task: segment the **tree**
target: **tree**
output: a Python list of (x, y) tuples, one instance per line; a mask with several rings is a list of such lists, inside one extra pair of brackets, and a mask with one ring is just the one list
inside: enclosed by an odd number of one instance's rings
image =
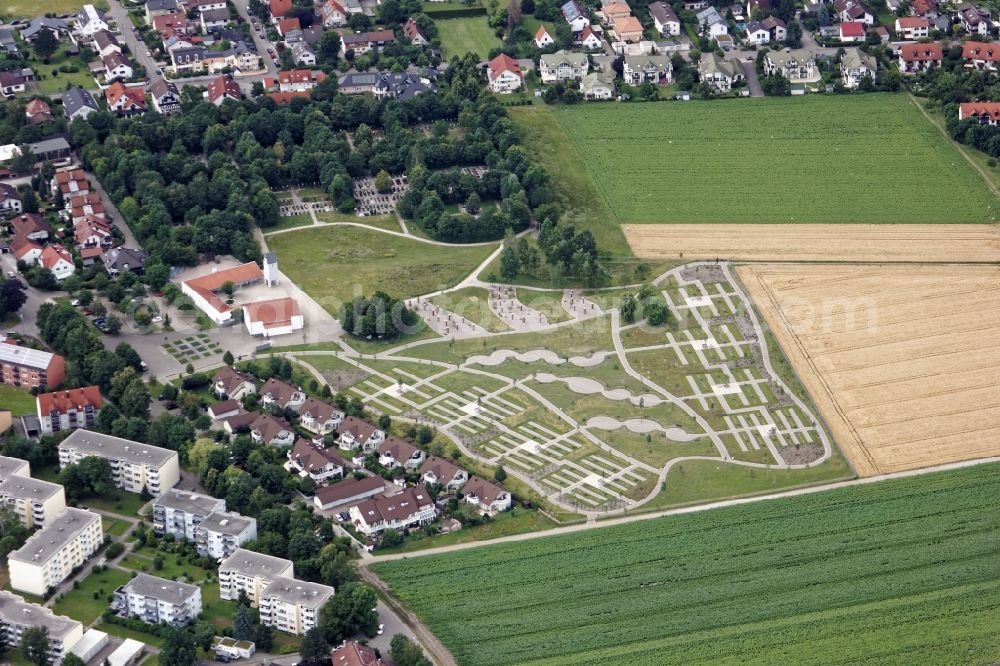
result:
[(383, 414), (378, 417), (377, 423), (380, 429), (384, 431), (388, 431), (391, 425), (392, 421), (391, 417), (387, 414)]
[(520, 270), (520, 262), (517, 254), (515, 250), (512, 246), (507, 246), (503, 251), (500, 258), (500, 273), (503, 278), (509, 280), (514, 279), (518, 274)]
[(498, 482), (503, 482), (507, 478), (507, 474), (502, 464), (496, 468), (494, 475), (494, 479)]
[(115, 335), (119, 333), (121, 329), (121, 321), (116, 315), (108, 315), (105, 320), (105, 326), (108, 334)]
[(386, 193), (391, 192), (393, 184), (392, 178), (388, 172), (383, 169), (377, 173), (374, 181), (376, 189), (380, 193)]
[(197, 646), (205, 652), (211, 649), (215, 632), (215, 627), (210, 623), (199, 619), (193, 626), (194, 641)]
[(224, 364), (228, 366), (232, 366), (234, 362), (234, 357), (231, 351), (227, 350), (224, 354), (223, 359)]
[(431, 442), (434, 436), (434, 431), (429, 426), (421, 425), (416, 429), (416, 441), (419, 445), (424, 446)]
[(627, 323), (633, 323), (635, 320), (637, 305), (634, 295), (628, 294), (623, 299), (620, 309), (622, 319)]
[(432, 662), (425, 656), (419, 645), (415, 643), (406, 636), (402, 634), (398, 634), (392, 637), (390, 644), (390, 655), (396, 666), (432, 666)]
[(86, 666), (86, 662), (81, 658), (75, 654), (71, 653), (68, 653), (63, 657), (61, 662), (62, 666)]
[(19, 311), (27, 300), (27, 296), (22, 285), (19, 281), (11, 280), (5, 280), (0, 287), (0, 318), (4, 318)]
[(186, 629), (171, 627), (167, 626), (161, 635), (165, 641), (160, 653), (159, 663), (163, 666), (191, 666), (198, 662), (197, 651), (194, 635)]
[(314, 627), (305, 633), (300, 648), (300, 654), (303, 661), (321, 661), (328, 658), (330, 646), (319, 627)]
[(55, 52), (59, 44), (58, 40), (49, 28), (42, 28), (38, 33), (33, 44), (33, 49), (35, 53), (40, 59), (45, 60), (51, 57)]
[(50, 663), (49, 654), (50, 644), (48, 632), (46, 628), (38, 626), (32, 626), (23, 631), (20, 644), (20, 648), (26, 659), (37, 666), (46, 666)]
[(256, 650), (263, 652), (270, 652), (273, 646), (274, 641), (273, 630), (269, 625), (259, 624), (253, 626), (253, 639)]
[(249, 610), (246, 605), (240, 604), (237, 608), (233, 622), (233, 637), (239, 640), (251, 640), (252, 636), (252, 623)]
[(231, 298), (235, 290), (235, 286), (233, 282), (226, 280), (221, 286), (220, 290), (224, 293)]
[(348, 582), (321, 608), (319, 625), (327, 642), (335, 644), (347, 639), (358, 633), (374, 636), (378, 627), (377, 598), (374, 589), (364, 583)]

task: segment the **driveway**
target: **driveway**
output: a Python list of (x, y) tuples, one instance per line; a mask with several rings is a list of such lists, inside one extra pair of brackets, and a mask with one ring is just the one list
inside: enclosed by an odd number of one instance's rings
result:
[(763, 97), (764, 93), (759, 81), (754, 62), (745, 61), (739, 63), (743, 70), (747, 84), (747, 88), (750, 92), (752, 97)]

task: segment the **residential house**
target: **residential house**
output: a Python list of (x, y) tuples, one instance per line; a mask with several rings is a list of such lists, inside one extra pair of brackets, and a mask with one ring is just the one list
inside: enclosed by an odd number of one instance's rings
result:
[(209, 73), (217, 73), (229, 69), (241, 72), (254, 71), (260, 69), (260, 57), (252, 47), (245, 41), (236, 41), (229, 49), (222, 51), (207, 51), (203, 60), (203, 65)]
[(301, 31), (301, 22), (296, 16), (291, 18), (283, 18), (277, 21), (276, 27), (278, 34), (288, 39), (288, 35), (294, 31)]
[(560, 10), (565, 21), (569, 24), (571, 32), (576, 33), (581, 31), (590, 24), (589, 10), (578, 0), (569, 0), (561, 6)]
[(358, 56), (366, 54), (372, 51), (380, 52), (386, 45), (395, 43), (395, 37), (392, 30), (380, 30), (378, 31), (346, 34), (342, 35), (341, 56), (346, 55), (347, 51), (352, 50)]
[(960, 121), (966, 119), (971, 118), (980, 124), (996, 125), (1000, 124), (1000, 102), (968, 102), (959, 104), (958, 118)]
[(25, 108), (25, 114), (29, 124), (37, 126), (40, 125), (50, 124), (54, 122), (54, 118), (49, 105), (40, 99), (34, 99), (29, 101)]
[(109, 26), (106, 20), (104, 12), (98, 9), (92, 4), (85, 4), (77, 13), (74, 18), (74, 29), (77, 34), (90, 38), (97, 32), (109, 30)]
[(113, 52), (122, 52), (122, 48), (113, 33), (107, 30), (101, 30), (93, 35), (93, 45), (94, 49), (101, 58)]
[(765, 28), (761, 22), (755, 21), (751, 21), (745, 26), (746, 39), (749, 44), (756, 46), (760, 46), (769, 43), (771, 38), (771, 32)]
[(222, 420), (239, 415), (242, 410), (239, 402), (235, 400), (224, 400), (209, 406), (206, 410), (207, 415), (214, 421)]
[(989, 35), (992, 24), (992, 19), (990, 10), (978, 7), (969, 3), (964, 3), (959, 7), (958, 14), (963, 29), (970, 35), (976, 35), (985, 36)]
[(930, 23), (925, 17), (907, 16), (895, 18), (895, 30), (897, 37), (907, 40), (916, 40), (928, 37), (930, 29)]
[(585, 51), (597, 51), (602, 50), (602, 39), (598, 32), (591, 26), (587, 26), (580, 32), (575, 35), (575, 42), (579, 47)]
[(628, 16), (623, 18), (616, 18), (613, 23), (613, 29), (617, 41), (622, 42), (635, 43), (643, 40), (643, 27), (637, 18), (633, 16)]
[(200, 71), (203, 67), (202, 61), (205, 59), (207, 51), (205, 47), (201, 46), (186, 46), (178, 44), (169, 49), (171, 60), (171, 66), (175, 72), (181, 72)]
[(648, 10), (649, 14), (653, 21), (655, 29), (663, 36), (676, 36), (680, 35), (681, 25), (676, 13), (671, 6), (661, 1), (650, 3)]
[(10, 70), (8, 71), (0, 71), (0, 92), (5, 96), (10, 97), (25, 92), (28, 81), (24, 77), (19, 70)]
[(84, 118), (91, 113), (101, 110), (91, 93), (79, 87), (72, 87), (62, 96), (64, 116), (70, 121), (76, 120), (78, 118)]
[(586, 55), (578, 53), (572, 53), (565, 50), (561, 50), (551, 54), (544, 54), (540, 56), (539, 66), (541, 81), (545, 83), (553, 83), (571, 80), (580, 81), (587, 74), (589, 67), (589, 61)]
[(350, 477), (328, 486), (317, 489), (314, 498), (314, 504), (318, 510), (334, 510), (356, 504), (381, 494), (385, 491), (385, 482), (380, 476), (366, 476), (359, 479)]
[(272, 377), (265, 382), (259, 392), (262, 404), (278, 410), (290, 409), (297, 412), (306, 400), (306, 394), (298, 388), (280, 379)]
[(874, 25), (875, 21), (875, 14), (865, 6), (853, 0), (835, 0), (834, 7), (842, 23), (862, 23), (866, 25)]
[(58, 445), (60, 469), (71, 463), (75, 464), (85, 457), (96, 456), (110, 460), (116, 486), (128, 492), (139, 493), (145, 488), (155, 497), (175, 486), (179, 480), (178, 452), (88, 430), (76, 429)]
[(73, 39), (71, 34), (72, 29), (68, 21), (52, 17), (39, 17), (31, 20), (28, 26), (19, 30), (19, 34), (24, 41), (29, 43), (33, 43), (43, 29), (48, 30), (58, 39), (68, 38)]
[(291, 425), (283, 419), (269, 414), (261, 414), (250, 424), (250, 432), (252, 440), (256, 443), (261, 443), (271, 446), (289, 446), (293, 444), (296, 437), (295, 432)]
[(153, 19), (157, 16), (178, 12), (180, 8), (177, 0), (147, 0), (145, 6), (145, 20), (148, 25), (152, 25)]
[(413, 18), (409, 18), (403, 26), (403, 33), (413, 46), (424, 47), (429, 46), (430, 42), (424, 34), (417, 23)]
[(505, 54), (501, 53), (489, 61), (487, 68), (487, 76), (490, 88), (494, 93), (503, 94), (510, 93), (521, 88), (524, 80), (524, 76), (516, 60)]
[(647, 81), (657, 84), (669, 84), (672, 71), (672, 65), (669, 57), (665, 55), (642, 55), (640, 56), (625, 56), (623, 63), (623, 79), (631, 85), (639, 85)]
[(65, 359), (60, 355), (20, 346), (6, 342), (0, 342), (0, 383), (7, 385), (26, 389), (56, 386), (62, 383), (65, 377)]
[(221, 106), (223, 102), (227, 100), (240, 101), (242, 97), (242, 92), (239, 85), (231, 75), (225, 74), (209, 82), (205, 94), (205, 99), (216, 106)]
[(195, 540), (197, 553), (203, 557), (210, 557), (217, 561), (230, 556), (244, 544), (257, 538), (257, 524), (256, 519), (243, 516), (235, 512), (217, 511), (208, 516), (195, 527)]
[(20, 213), (22, 209), (22, 202), (17, 190), (13, 186), (6, 184), (0, 184), (0, 215), (8, 215), (14, 213)]
[(283, 577), (277, 577), (262, 591), (259, 603), (259, 614), (261, 624), (295, 635), (303, 635), (318, 625), (321, 608), (334, 596), (334, 588), (326, 585)]
[[(27, 528), (42, 528), (63, 513), (66, 508), (65, 492), (62, 485), (32, 478), (27, 475), (1, 474), (0, 479), (0, 505), (10, 509), (22, 522)], [(13, 458), (0, 458), (0, 462), (18, 460)], [(4, 471), (0, 463), (0, 472)]]
[(540, 25), (535, 34), (535, 38), (534, 39), (537, 47), (541, 49), (555, 44), (555, 40), (544, 25)]
[(57, 280), (61, 281), (72, 275), (75, 271), (75, 265), (72, 255), (66, 248), (59, 244), (51, 243), (44, 247), (38, 259), (38, 263), (51, 271)]
[(170, 34), (185, 35), (196, 32), (197, 27), (189, 23), (185, 12), (173, 12), (175, 13), (162, 14), (153, 18), (153, 29), (161, 35)]
[(105, 77), (107, 81), (112, 81), (116, 79), (129, 79), (133, 77), (134, 71), (131, 65), (122, 53), (118, 52), (113, 52), (108, 55), (101, 58), (104, 67)]
[(841, 60), (841, 70), (843, 85), (848, 88), (856, 88), (864, 78), (874, 80), (877, 64), (875, 58), (853, 47), (845, 50)]
[(699, 32), (707, 26), (709, 37), (714, 39), (721, 35), (728, 34), (728, 25), (720, 15), (715, 7), (710, 6), (697, 13), (696, 16), (699, 28)]
[(245, 396), (257, 393), (256, 383), (252, 375), (235, 370), (228, 366), (220, 369), (212, 378), (213, 391), (218, 398), (223, 399), (242, 400)]
[(45, 595), (75, 573), (103, 544), (102, 515), (78, 508), (68, 508), (41, 529), (30, 536), (21, 548), (8, 554), (8, 566), (11, 589), (38, 596)]
[(91, 386), (40, 394), (36, 397), (37, 415), (40, 425), (40, 431), (44, 434), (80, 428), (92, 429), (96, 424), (96, 420), (103, 405), (99, 387)]
[(386, 436), (385, 432), (367, 421), (353, 416), (345, 416), (336, 428), (339, 448), (346, 451), (358, 450), (362, 453), (374, 452), (380, 444), (385, 441)]
[(189, 491), (170, 489), (154, 500), (153, 509), (153, 528), (155, 533), (159, 535), (171, 534), (175, 539), (195, 541), (195, 528), (212, 513), (226, 510), (225, 500)]
[(115, 81), (104, 91), (109, 110), (115, 113), (120, 117), (130, 117), (143, 114), (147, 110), (144, 85), (127, 86), (119, 81)]
[(411, 72), (388, 72), (378, 75), (370, 91), (379, 99), (387, 98), (408, 99), (428, 92), (433, 93), (437, 92), (436, 80), (437, 76), (436, 70), (427, 67), (422, 74)]
[(43, 249), (41, 245), (22, 236), (15, 236), (10, 243), (10, 248), (15, 257), (16, 261), (25, 263), (30, 266), (38, 262)]
[(118, 247), (107, 250), (101, 255), (101, 259), (106, 271), (110, 276), (114, 277), (126, 271), (129, 271), (140, 274), (144, 271), (144, 265), (147, 258), (146, 252), (140, 249), (135, 249), (122, 247)]
[(218, 9), (204, 10), (200, 12), (200, 22), (203, 33), (207, 34), (211, 32), (215, 32), (225, 27), (232, 19), (229, 10), (225, 8)]
[(0, 49), (6, 53), (15, 56), (19, 55), (18, 43), (11, 29), (0, 29)]
[(700, 11), (708, 6), (707, 0), (683, 0), (683, 9), (686, 11)]
[(628, 17), (632, 15), (631, 9), (628, 4), (619, 0), (613, 0), (610, 2), (602, 5), (597, 11), (598, 15), (603, 23), (607, 25), (612, 25), (616, 19)]
[(838, 26), (838, 34), (840, 41), (850, 43), (865, 41), (866, 32), (866, 28), (865, 24), (859, 22), (857, 23), (840, 23)]
[(770, 33), (770, 41), (776, 41), (780, 42), (785, 40), (787, 37), (787, 27), (785, 22), (781, 19), (775, 16), (769, 16), (761, 22), (762, 26)]
[(276, 24), (280, 20), (293, 8), (293, 4), (292, 0), (266, 0), (267, 7), (271, 22)]
[(899, 52), (899, 71), (906, 74), (928, 71), (934, 67), (940, 67), (943, 60), (943, 52), (942, 45), (938, 42), (931, 42), (927, 43), (910, 43), (901, 45)]
[(279, 72), (276, 84), (276, 89), (282, 92), (298, 92), (309, 91), (321, 83), (326, 79), (326, 74), (320, 70), (312, 70), (300, 69), (298, 70), (284, 70)]
[(910, 11), (912, 15), (925, 17), (930, 20), (937, 18), (940, 14), (939, 4), (938, 0), (913, 0), (910, 5)]
[(982, 70), (997, 71), (997, 63), (1000, 58), (1000, 44), (979, 42), (975, 41), (968, 41), (963, 44), (963, 51), (962, 56), (965, 61), (965, 67)]
[(382, 666), (382, 661), (374, 650), (366, 645), (363, 645), (354, 641), (349, 641), (332, 651), (331, 656), (332, 666)]
[(328, 449), (304, 439), (299, 438), (292, 449), (287, 453), (288, 461), (287, 468), (302, 477), (308, 477), (318, 484), (325, 483), (343, 477), (347, 464), (333, 449)]
[(304, 41), (293, 43), (290, 49), (294, 61), (296, 65), (305, 66), (314, 66), (317, 62), (317, 57), (315, 52), (311, 46)]
[(389, 435), (377, 448), (378, 464), (390, 470), (400, 466), (411, 471), (417, 470), (426, 458), (425, 452), (409, 442)]
[(322, 5), (321, 12), (322, 23), (326, 28), (337, 27), (341, 27), (347, 24), (348, 16), (348, 11), (336, 0), (328, 0)]
[(201, 588), (195, 585), (168, 580), (144, 573), (140, 573), (115, 591), (112, 609), (117, 610), (126, 617), (136, 618), (153, 625), (165, 624), (175, 626), (186, 626), (201, 614), (202, 610)]
[(247, 412), (240, 409), (237, 414), (225, 418), (223, 422), (223, 429), (231, 438), (239, 434), (249, 434), (251, 425), (256, 421), (259, 416), (259, 412)]
[(8, 225), (11, 236), (22, 237), (34, 241), (46, 241), (53, 235), (53, 231), (51, 227), (39, 213), (23, 213), (8, 220)]
[(344, 413), (332, 404), (313, 398), (307, 398), (298, 409), (300, 420), (300, 426), (320, 436), (336, 431), (337, 427), (344, 418)]
[(508, 510), (512, 504), (512, 495), (495, 483), (483, 479), (477, 476), (472, 476), (462, 489), (463, 498), (466, 503), (476, 507), (482, 513), (486, 515), (493, 515)]
[(74, 230), (74, 240), (78, 249), (98, 248), (98, 256), (113, 243), (113, 233), (111, 224), (104, 219), (93, 215), (87, 215), (75, 223)]
[(591, 72), (580, 82), (580, 92), (585, 100), (608, 100), (614, 97), (616, 90), (613, 76), (602, 72)]
[(349, 509), (350, 519), (358, 531), (369, 537), (377, 536), (387, 529), (402, 530), (419, 526), (433, 521), (437, 515), (437, 510), (430, 495), (421, 483), (392, 496), (381, 496), (361, 502)]
[(780, 74), (791, 82), (810, 82), (818, 80), (819, 76), (812, 53), (806, 49), (786, 49), (778, 51), (771, 51), (766, 54), (764, 60), (764, 69), (765, 75)]
[(157, 78), (148, 86), (148, 91), (152, 100), (153, 108), (162, 115), (169, 115), (177, 112), (181, 110), (180, 99), (180, 94), (177, 87), (174, 83), (163, 78)]
[(422, 482), (428, 485), (438, 485), (447, 490), (460, 490), (469, 479), (468, 473), (450, 460), (435, 456), (429, 456), (418, 469)]
[(721, 92), (727, 92), (732, 89), (733, 83), (742, 79), (743, 75), (738, 62), (725, 60), (714, 53), (702, 53), (698, 66), (699, 80), (707, 82)]
[(70, 201), (72, 197), (89, 194), (90, 190), (90, 185), (82, 168), (78, 167), (67, 167), (56, 171), (53, 178), (50, 182), (50, 187), (54, 197), (57, 192), (61, 192), (65, 201)]

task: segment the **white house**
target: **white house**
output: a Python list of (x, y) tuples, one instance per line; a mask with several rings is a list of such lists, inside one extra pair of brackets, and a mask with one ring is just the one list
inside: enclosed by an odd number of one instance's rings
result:
[(61, 281), (72, 275), (75, 271), (75, 264), (69, 251), (59, 244), (49, 244), (44, 247), (41, 253), (38, 260), (40, 264), (51, 271), (57, 280)]
[(771, 35), (769, 31), (765, 28), (761, 22), (756, 21), (752, 21), (747, 24), (745, 29), (746, 33), (746, 39), (749, 44), (756, 46), (760, 46), (770, 42)]
[(74, 24), (76, 33), (90, 38), (96, 33), (102, 30), (109, 31), (109, 26), (105, 19), (104, 11), (98, 10), (93, 4), (86, 4), (81, 9), (74, 17)]
[(721, 92), (727, 92), (731, 89), (734, 82), (743, 78), (742, 72), (739, 68), (739, 64), (733, 61), (724, 60), (714, 53), (703, 53), (698, 65), (699, 79), (708, 83)]
[(675, 36), (680, 34), (681, 26), (679, 19), (672, 7), (661, 1), (650, 3), (648, 9), (649, 15), (653, 20), (656, 30), (663, 36)]
[(333, 405), (327, 402), (310, 397), (306, 399), (298, 409), (300, 421), (300, 426), (320, 436), (334, 432), (344, 417), (344, 413)]
[(257, 302), (246, 305), (243, 309), (244, 313), (243, 317), (246, 328), (250, 335), (268, 338), (291, 333), (304, 328), (304, 318), (296, 300), (288, 297)]
[(296, 441), (295, 445), (288, 453), (288, 469), (295, 472), (301, 477), (310, 477), (318, 484), (342, 478), (347, 464), (331, 449), (327, 449), (301, 438)]
[(346, 416), (337, 427), (339, 449), (349, 451), (357, 449), (364, 453), (375, 451), (379, 445), (384, 441), (386, 436), (385, 432), (365, 420), (352, 416)]
[(582, 80), (589, 70), (589, 62), (586, 55), (579, 53), (572, 53), (561, 49), (554, 54), (541, 54), (539, 64), (540, 76), (542, 83), (553, 83), (571, 80)]
[(350, 519), (359, 532), (370, 537), (379, 534), (387, 529), (401, 530), (432, 522), (437, 515), (437, 508), (423, 484), (418, 484), (392, 496), (382, 496), (367, 500), (351, 507), (349, 511)]
[(462, 488), (469, 479), (468, 473), (449, 460), (435, 456), (431, 456), (420, 466), (419, 471), (423, 484), (438, 485), (447, 490), (457, 490)]
[(491, 515), (508, 510), (512, 504), (512, 498), (509, 492), (492, 482), (473, 476), (468, 481), (462, 489), (465, 502), (479, 509), (481, 513)]
[(580, 82), (580, 91), (585, 100), (608, 100), (613, 98), (615, 93), (615, 86), (613, 76), (600, 72), (591, 72)]
[(809, 82), (818, 80), (819, 76), (812, 53), (806, 49), (785, 49), (780, 51), (771, 51), (766, 54), (764, 60), (764, 71), (766, 75), (780, 74), (791, 82)]
[(537, 47), (541, 49), (554, 44), (555, 40), (550, 34), (544, 25), (540, 25), (535, 35), (534, 39)]
[(407, 441), (395, 437), (389, 436), (384, 442), (377, 447), (379, 465), (389, 469), (393, 469), (400, 466), (412, 471), (418, 469), (426, 457), (425, 452)]
[(499, 94), (511, 93), (523, 86), (524, 75), (516, 61), (508, 55), (502, 53), (489, 61), (487, 69), (487, 78), (492, 91)]
[(843, 85), (848, 88), (856, 88), (864, 78), (874, 79), (877, 66), (876, 59), (854, 47), (846, 49), (841, 59), (841, 70)]
[(136, 577), (116, 590), (114, 596), (113, 608), (122, 612), (128, 617), (136, 618), (153, 625), (166, 624), (177, 626), (184, 626), (192, 622), (202, 611), (201, 588), (195, 585), (165, 579), (140, 572)]
[(699, 32), (707, 26), (709, 38), (715, 38), (721, 35), (728, 34), (728, 25), (719, 14), (715, 7), (709, 6), (696, 14), (699, 27)]
[(569, 24), (571, 32), (576, 33), (581, 31), (590, 24), (589, 12), (585, 6), (577, 0), (569, 0), (561, 6), (560, 10), (565, 21)]
[(640, 85), (646, 81), (658, 84), (669, 83), (672, 70), (672, 64), (669, 57), (665, 55), (644, 55), (642, 56), (625, 56), (623, 64), (623, 79), (631, 85)]
[(929, 37), (930, 23), (926, 18), (914, 16), (904, 16), (896, 19), (895, 24), (895, 31), (898, 38), (914, 41), (921, 38)]

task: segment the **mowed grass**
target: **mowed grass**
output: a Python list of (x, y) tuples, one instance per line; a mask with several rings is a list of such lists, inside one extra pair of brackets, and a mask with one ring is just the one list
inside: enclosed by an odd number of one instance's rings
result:
[(285, 273), (334, 316), (338, 315), (341, 304), (360, 295), (368, 296), (378, 289), (400, 298), (406, 298), (453, 286), (472, 272), (494, 249), (490, 246), (469, 247), (436, 245), (367, 229), (344, 227), (315, 228), (274, 235), (268, 239), (269, 248), (276, 253)]
[(469, 52), (475, 53), (483, 59), (487, 58), (490, 50), (495, 47), (500, 46), (500, 41), (488, 24), (486, 16), (474, 16), (465, 18), (444, 19), (436, 21), (443, 51), (446, 57), (457, 56), (462, 56)]
[[(49, 14), (65, 14), (78, 12), (84, 3), (79, 0), (42, 0), (38, 2), (31, 2), (27, 0), (5, 0), (0, 6), (0, 15), (9, 18), (32, 18)], [(104, 0), (94, 0), (91, 4), (102, 10), (108, 10), (108, 2)]]
[(606, 528), (421, 558), (419, 563), (403, 560), (372, 565), (399, 597), (423, 619), (462, 664), (608, 665), (701, 664), (923, 664), (990, 663), (1000, 659), (1000, 571), (996, 559), (1000, 520), (994, 501), (1000, 491), (1000, 463)]
[(98, 619), (103, 611), (108, 608), (110, 597), (117, 588), (127, 583), (131, 577), (129, 573), (119, 569), (110, 568), (98, 573), (92, 573), (85, 578), (78, 587), (70, 590), (54, 605), (53, 610), (57, 615), (64, 615), (80, 621), (86, 625)]
[(15, 416), (36, 414), (37, 410), (37, 404), (36, 397), (26, 390), (13, 387), (8, 385), (0, 384), (0, 408), (8, 410)]
[(983, 223), (997, 220), (1000, 205), (976, 171), (904, 95), (872, 94), (861, 96), (813, 96), (679, 104), (580, 105), (551, 110), (582, 159), (619, 223)]

